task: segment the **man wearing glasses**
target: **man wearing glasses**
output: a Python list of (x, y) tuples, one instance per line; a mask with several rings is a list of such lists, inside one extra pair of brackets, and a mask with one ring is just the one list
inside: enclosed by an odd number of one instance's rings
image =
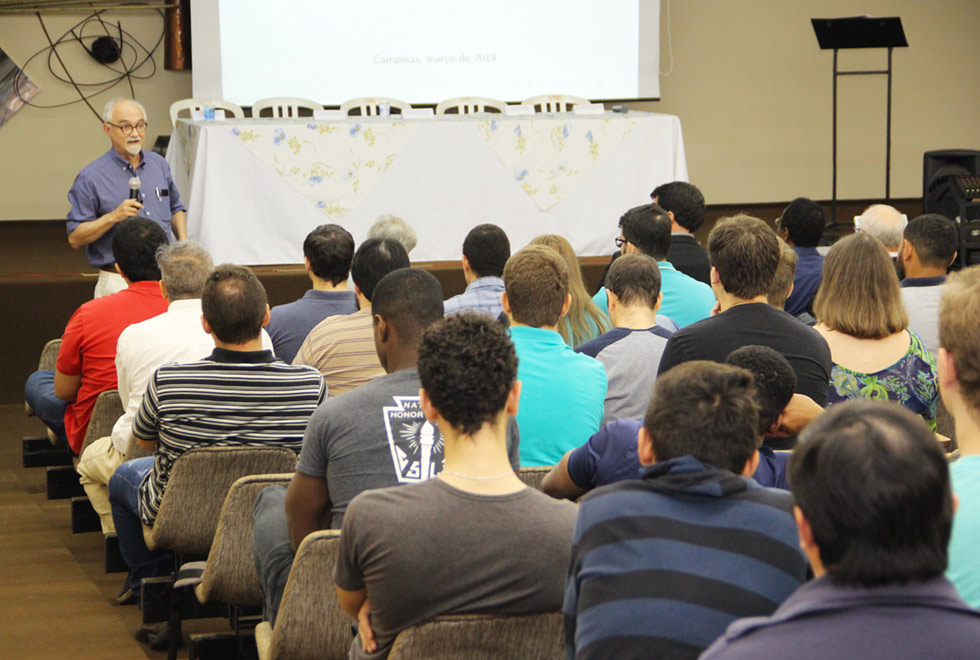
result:
[(103, 127), (113, 147), (80, 171), (68, 193), (71, 209), (67, 216), (68, 241), (73, 248), (85, 247), (89, 263), (100, 271), (94, 297), (112, 294), (125, 288), (125, 282), (116, 270), (111, 248), (113, 228), (125, 219), (136, 216), (145, 217), (159, 224), (168, 234), (182, 240), (187, 238), (185, 210), (165, 159), (156, 153), (142, 149), (147, 127), (145, 108), (132, 99), (116, 99), (106, 104), (103, 114)]

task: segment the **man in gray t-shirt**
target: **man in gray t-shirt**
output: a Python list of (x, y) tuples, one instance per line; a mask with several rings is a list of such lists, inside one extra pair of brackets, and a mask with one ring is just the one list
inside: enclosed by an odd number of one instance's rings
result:
[(419, 348), (420, 407), (427, 422), (439, 426), (445, 446), (445, 467), (439, 475), (425, 483), (362, 492), (350, 504), (343, 525), (334, 581), (341, 607), (359, 622), (358, 634), (351, 646), (352, 659), (385, 658), (399, 631), (443, 614), (485, 613), (524, 614), (560, 611), (577, 507), (526, 487), (514, 473), (507, 454), (506, 425), (516, 412), (521, 386), (517, 379), (517, 356), (507, 332), (486, 316), (463, 312), (433, 325), (423, 334)]

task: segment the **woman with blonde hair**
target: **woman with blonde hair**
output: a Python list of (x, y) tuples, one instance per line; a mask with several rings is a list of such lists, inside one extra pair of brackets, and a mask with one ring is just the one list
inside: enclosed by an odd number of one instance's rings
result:
[(552, 234), (544, 234), (536, 237), (529, 243), (533, 245), (544, 245), (557, 251), (567, 263), (569, 271), (569, 292), (572, 296), (569, 311), (559, 324), (558, 329), (566, 343), (573, 348), (610, 330), (609, 320), (599, 309), (586, 292), (577, 257), (570, 243), (563, 236)]
[(917, 334), (908, 329), (908, 316), (902, 301), (899, 284), (893, 264), (885, 247), (879, 240), (866, 233), (855, 233), (840, 240), (828, 252), (823, 267), (823, 279), (814, 301), (814, 312), (818, 322), (815, 328), (827, 341), (833, 362), (828, 395), (829, 404), (856, 398), (893, 401), (920, 415), (934, 428), (938, 398), (934, 359)]

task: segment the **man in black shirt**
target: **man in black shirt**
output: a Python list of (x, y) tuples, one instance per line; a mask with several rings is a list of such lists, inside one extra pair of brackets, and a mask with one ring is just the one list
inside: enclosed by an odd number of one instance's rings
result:
[(681, 329), (668, 340), (658, 372), (662, 374), (677, 364), (693, 360), (711, 360), (722, 363), (732, 351), (745, 345), (763, 345), (774, 349), (787, 359), (797, 376), (797, 392), (808, 396), (821, 406), (826, 406), (831, 365), (830, 351), (824, 339), (812, 329), (786, 313), (769, 305), (766, 296), (776, 272), (780, 257), (780, 248), (775, 232), (761, 220), (748, 216), (740, 215), (722, 220), (713, 228), (708, 241), (708, 252), (711, 264), (711, 285), (719, 302), (720, 313)]
[(692, 233), (703, 225), (705, 205), (704, 197), (698, 188), (688, 182), (676, 181), (657, 186), (651, 194), (651, 199), (668, 212), (671, 223), (671, 237), (667, 260), (679, 271), (697, 280), (710, 284), (709, 274), (710, 266), (707, 254)]

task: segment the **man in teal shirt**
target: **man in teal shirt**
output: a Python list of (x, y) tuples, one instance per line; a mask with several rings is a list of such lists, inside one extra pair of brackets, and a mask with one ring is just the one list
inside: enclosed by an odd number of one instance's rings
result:
[(980, 544), (980, 335), (976, 332), (980, 321), (980, 267), (971, 267), (950, 276), (943, 288), (939, 311), (939, 337), (941, 346), (936, 357), (939, 384), (943, 402), (955, 421), (955, 434), (961, 457), (950, 465), (953, 491), (959, 502), (953, 521), (952, 535), (949, 546), (947, 575), (963, 599), (974, 608), (980, 607), (980, 560), (976, 551)]
[[(622, 232), (615, 242), (624, 255), (635, 253), (647, 254), (657, 260), (661, 275), (663, 299), (659, 314), (668, 317), (680, 328), (709, 316), (716, 300), (711, 287), (677, 270), (665, 259), (670, 246), (671, 227), (669, 215), (658, 204), (652, 203), (630, 209), (620, 218), (619, 225)], [(597, 306), (608, 315), (608, 301), (605, 288), (601, 288), (593, 298)]]
[(507, 261), (503, 274), (505, 291), (502, 295), (503, 308), (510, 321), (510, 330), (519, 362), (517, 376), (522, 385), (517, 417), (521, 437), (520, 454), (522, 467), (555, 465), (568, 450), (583, 444), (597, 430), (602, 420), (607, 386), (607, 377), (602, 363), (588, 356), (576, 353), (566, 344), (557, 330), (557, 325), (569, 308), (568, 266), (557, 252), (547, 246), (533, 245), (520, 250)]

